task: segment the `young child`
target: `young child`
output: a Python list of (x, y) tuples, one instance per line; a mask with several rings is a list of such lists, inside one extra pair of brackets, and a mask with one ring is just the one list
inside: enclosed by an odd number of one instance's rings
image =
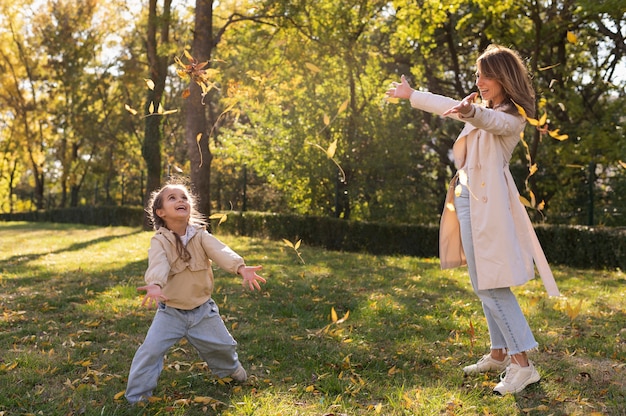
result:
[(246, 382), (247, 374), (238, 359), (235, 341), (222, 321), (218, 307), (211, 298), (214, 282), (211, 266), (212, 260), (223, 269), (242, 276), (244, 286), (260, 290), (259, 282), (266, 283), (265, 279), (256, 274), (262, 266), (246, 266), (242, 257), (209, 233), (205, 227), (203, 217), (194, 209), (193, 196), (183, 184), (170, 183), (153, 193), (149, 205), (148, 214), (156, 231), (148, 252), (148, 267), (145, 273), (146, 286), (139, 287), (138, 290), (147, 292), (141, 304), (149, 307), (157, 305), (157, 311), (143, 343), (136, 352), (131, 365), (125, 397), (131, 403), (147, 400), (152, 394), (163, 367), (164, 357), (169, 348), (184, 337), (197, 349), (201, 358), (205, 360), (213, 374), (220, 378), (229, 377), (238, 382)]

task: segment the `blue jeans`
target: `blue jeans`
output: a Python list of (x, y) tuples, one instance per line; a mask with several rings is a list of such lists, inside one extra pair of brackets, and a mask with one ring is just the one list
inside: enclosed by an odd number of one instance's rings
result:
[(201, 358), (206, 361), (213, 374), (221, 378), (231, 375), (239, 366), (238, 356), (236, 350), (237, 344), (222, 321), (217, 304), (211, 299), (202, 305), (192, 310), (184, 310), (168, 307), (164, 304), (160, 303), (154, 318), (143, 343), (136, 352), (131, 365), (125, 396), (129, 402), (134, 403), (151, 396), (163, 368), (164, 357), (168, 350), (177, 342), (184, 337), (197, 349)]
[(470, 201), (469, 190), (464, 185), (460, 196), (455, 196), (455, 208), (460, 225), (462, 245), (466, 256), (471, 283), (475, 292), (481, 300), (489, 331), (491, 343), (491, 349), (507, 349), (509, 354), (512, 355), (536, 348), (538, 345), (524, 316), (517, 300), (510, 288), (503, 288), (479, 290), (475, 259), (470, 216)]

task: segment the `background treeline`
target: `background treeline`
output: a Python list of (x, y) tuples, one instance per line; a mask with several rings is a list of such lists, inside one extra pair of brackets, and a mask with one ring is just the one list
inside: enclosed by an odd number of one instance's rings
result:
[[(378, 255), (405, 255), (429, 258), (438, 256), (439, 226), (434, 225), (387, 223), (346, 220), (338, 218), (306, 215), (267, 213), (249, 211), (245, 212), (230, 212), (226, 215), (218, 216), (209, 222), (209, 230), (216, 235), (228, 234), (284, 241), (287, 250), (294, 249), (294, 257), (301, 259), (300, 251), (306, 251), (306, 247), (315, 246), (337, 251), (368, 253)], [(550, 225), (544, 224), (535, 228), (550, 263), (585, 269), (626, 269), (626, 227), (601, 227)], [(141, 207), (108, 206), (86, 207), (58, 208), (52, 210), (0, 214), (0, 221), (58, 222), (105, 226), (140, 226), (142, 222), (142, 211)]]
[[(516, 48), (527, 60), (537, 92), (538, 115), (548, 114), (544, 130), (529, 126), (510, 164), (522, 195), (544, 210), (533, 213), (535, 220), (556, 224), (626, 225), (625, 58), (626, 18), (624, 0), (473, 0), (229, 1), (193, 3), (173, 0), (48, 0), (15, 2), (0, 0), (0, 213), (86, 206), (141, 206), (149, 187), (146, 164), (157, 161), (162, 181), (170, 175), (188, 176), (204, 142), (185, 139), (185, 117), (191, 98), (183, 98), (190, 83), (176, 72), (175, 57), (188, 64), (184, 53), (192, 43), (199, 5), (210, 19), (208, 78), (211, 88), (202, 99), (209, 123), (205, 134), (211, 157), (201, 161), (210, 168), (210, 211), (249, 210), (388, 223), (437, 224), (445, 189), (454, 167), (449, 153), (460, 124), (384, 101), (384, 90), (404, 73), (415, 86), (461, 99), (474, 89), (475, 58), (490, 42)], [(166, 63), (163, 93), (154, 105), (155, 55)], [(570, 136), (561, 142), (546, 134), (548, 128)], [(146, 126), (157, 119), (157, 133)]]

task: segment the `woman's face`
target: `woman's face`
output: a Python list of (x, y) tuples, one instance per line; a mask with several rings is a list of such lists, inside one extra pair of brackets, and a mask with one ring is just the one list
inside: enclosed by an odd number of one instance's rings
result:
[(485, 101), (489, 101), (492, 106), (496, 106), (504, 101), (504, 97), (505, 98), (503, 89), (500, 83), (494, 79), (485, 77), (481, 75), (480, 67), (476, 73), (476, 86), (478, 87), (481, 97)]

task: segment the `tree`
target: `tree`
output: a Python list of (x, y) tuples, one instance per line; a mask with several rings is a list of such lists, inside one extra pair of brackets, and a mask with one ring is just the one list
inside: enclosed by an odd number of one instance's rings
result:
[[(144, 199), (144, 206), (146, 206), (152, 192), (161, 186), (162, 164), (162, 156), (161, 152), (162, 134), (161, 126), (162, 118), (159, 114), (158, 109), (162, 104), (163, 93), (165, 88), (168, 71), (168, 67), (172, 57), (166, 52), (168, 44), (171, 18), (171, 0), (165, 0), (160, 15), (157, 6), (157, 0), (149, 0), (147, 30), (146, 29), (145, 47), (148, 59), (150, 82), (144, 111), (148, 115), (145, 120), (145, 131), (142, 152), (147, 168), (147, 181)], [(148, 230), (151, 226), (146, 213), (144, 219), (144, 225)]]

